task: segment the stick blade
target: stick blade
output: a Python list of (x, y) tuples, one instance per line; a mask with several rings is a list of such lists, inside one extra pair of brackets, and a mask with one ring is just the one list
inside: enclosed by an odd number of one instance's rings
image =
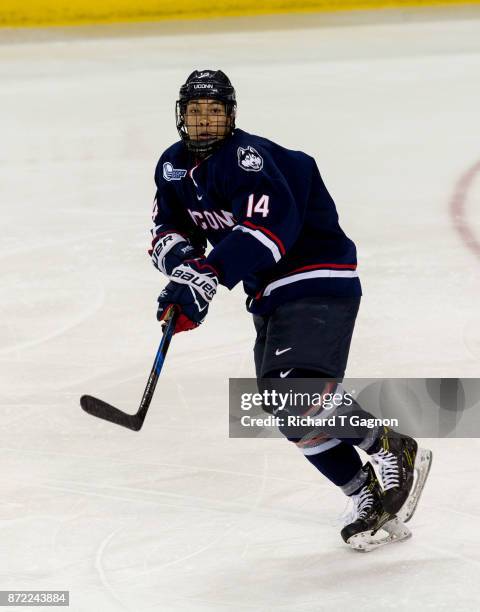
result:
[(135, 415), (128, 414), (101, 400), (92, 396), (84, 395), (80, 399), (80, 404), (83, 410), (89, 414), (96, 417), (113, 423), (127, 428), (134, 431), (139, 431), (143, 424), (143, 419)]

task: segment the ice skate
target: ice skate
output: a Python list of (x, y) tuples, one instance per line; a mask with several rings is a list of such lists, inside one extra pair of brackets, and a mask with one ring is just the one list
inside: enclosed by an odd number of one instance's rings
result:
[(414, 481), (407, 499), (401, 508), (397, 513), (398, 518), (405, 523), (411, 519), (416, 509), (430, 471), (433, 456), (431, 450), (422, 448), (419, 448), (416, 455), (414, 465)]
[(367, 475), (367, 479), (363, 487), (357, 494), (349, 496), (353, 503), (353, 508), (341, 533), (342, 539), (355, 550), (363, 552), (368, 552), (386, 544), (406, 539), (411, 536), (410, 530), (394, 515), (385, 511), (383, 504), (383, 492), (371, 464), (367, 463), (363, 468)]
[(412, 437), (404, 436), (385, 428), (375, 445), (374, 452), (370, 455), (373, 461), (379, 468), (381, 481), (384, 489), (383, 504), (386, 511), (397, 515), (402, 522), (406, 522), (411, 519), (416, 508), (430, 469), (432, 458), (431, 450), (418, 448), (417, 442)]

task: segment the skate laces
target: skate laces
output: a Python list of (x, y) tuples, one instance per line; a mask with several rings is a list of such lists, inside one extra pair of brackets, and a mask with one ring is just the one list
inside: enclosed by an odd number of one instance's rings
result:
[(379, 465), (382, 484), (385, 491), (394, 487), (398, 487), (400, 483), (399, 470), (397, 459), (394, 454), (381, 448), (381, 450), (370, 457)]
[(345, 525), (349, 524), (355, 521), (355, 520), (364, 518), (367, 514), (369, 509), (373, 506), (373, 496), (368, 486), (364, 486), (357, 495), (349, 496), (345, 511), (341, 517)]

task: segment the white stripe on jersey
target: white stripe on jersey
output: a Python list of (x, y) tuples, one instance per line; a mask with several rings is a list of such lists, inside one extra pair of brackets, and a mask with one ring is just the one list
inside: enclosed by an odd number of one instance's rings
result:
[(309, 456), (319, 454), (328, 450), (340, 444), (342, 442), (339, 440), (334, 438), (323, 442), (316, 446), (308, 448), (308, 447), (304, 448), (298, 447), (305, 456)]
[(161, 228), (165, 226), (165, 224), (159, 224), (161, 225), (157, 225), (152, 229), (151, 230), (152, 237), (155, 238), (158, 233), (160, 233)]
[(308, 280), (314, 278), (333, 278), (337, 277), (344, 278), (351, 278), (358, 277), (357, 271), (352, 270), (322, 269), (318, 270), (314, 270), (295, 274), (275, 281), (267, 285), (260, 297), (265, 297), (269, 296), (271, 292), (279, 287), (303, 280)]
[(241, 225), (236, 225), (232, 230), (240, 230), (250, 234), (262, 243), (266, 247), (270, 250), (274, 259), (276, 263), (280, 260), (282, 256), (278, 247), (274, 241), (269, 238), (264, 234), (258, 230), (251, 229)]

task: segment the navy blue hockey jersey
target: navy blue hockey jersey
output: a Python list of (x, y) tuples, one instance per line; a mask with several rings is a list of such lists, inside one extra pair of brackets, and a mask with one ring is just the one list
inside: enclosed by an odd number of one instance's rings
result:
[(206, 260), (218, 271), (219, 282), (230, 289), (242, 280), (248, 297), (247, 309), (254, 314), (268, 314), (281, 303), (309, 296), (360, 296), (361, 288), (357, 272), (356, 247), (339, 226), (335, 205), (323, 182), (314, 159), (303, 152), (288, 150), (266, 139), (235, 128), (234, 133), (208, 158), (196, 164), (180, 140), (161, 155), (155, 174), (157, 190), (153, 215), (153, 241), (171, 231), (183, 235), (196, 247), (204, 247), (207, 240), (213, 247)]

